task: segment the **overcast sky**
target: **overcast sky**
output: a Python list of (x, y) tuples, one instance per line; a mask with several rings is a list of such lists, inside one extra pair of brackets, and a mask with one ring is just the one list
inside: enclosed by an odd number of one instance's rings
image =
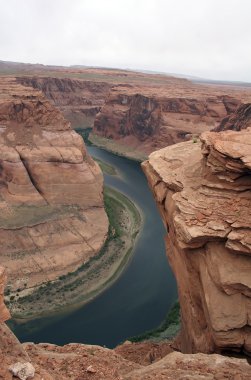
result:
[(63, 65), (72, 65), (76, 64), (162, 71), (170, 73), (180, 73), (213, 79), (251, 81), (251, 0), (90, 0), (0, 0), (0, 60)]

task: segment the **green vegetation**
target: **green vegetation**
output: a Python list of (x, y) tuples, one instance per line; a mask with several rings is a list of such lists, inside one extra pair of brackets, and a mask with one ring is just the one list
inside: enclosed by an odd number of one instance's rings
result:
[[(93, 158), (99, 165), (103, 173), (110, 175), (117, 175), (116, 169), (111, 165), (97, 158), (93, 157)], [(75, 129), (78, 134), (80, 134), (84, 141), (86, 145), (90, 146), (94, 144), (89, 140), (89, 136), (92, 130), (92, 128), (87, 128), (85, 129), (81, 128), (77, 128)]]
[(110, 188), (105, 188), (104, 195), (105, 207), (109, 220), (109, 227), (108, 236), (100, 252), (78, 268), (77, 270), (60, 276), (59, 279), (45, 283), (28, 294), (26, 287), (24, 296), (20, 288), (18, 294), (9, 292), (7, 298), (10, 309), (14, 318), (27, 319), (36, 317), (41, 314), (41, 310), (44, 310), (43, 314), (48, 314), (56, 312), (61, 312), (65, 308), (69, 309), (69, 305), (75, 308), (89, 301), (99, 294), (116, 280), (126, 266), (130, 259), (135, 239), (139, 231), (141, 220), (139, 212), (131, 201), (122, 194)]
[(145, 153), (144, 152), (140, 152), (139, 149), (135, 149), (135, 147), (129, 147), (129, 146), (116, 141), (112, 139), (104, 138), (106, 137), (99, 136), (91, 132), (90, 134), (89, 132), (88, 140), (94, 145), (98, 147), (107, 151), (109, 151), (119, 156), (126, 157), (132, 160), (136, 161), (141, 162), (147, 159), (147, 157)]
[(89, 134), (91, 133), (92, 129), (92, 128), (88, 127), (90, 128), (75, 128), (75, 130), (83, 139), (86, 145), (87, 145), (91, 146), (92, 144), (92, 143), (89, 139)]
[(116, 175), (118, 174), (115, 168), (111, 165), (106, 162), (103, 161), (97, 158), (93, 157), (93, 158), (99, 165), (103, 173), (110, 175)]
[(169, 311), (165, 319), (164, 320), (161, 324), (161, 325), (154, 329), (146, 332), (140, 335), (130, 338), (129, 339), (130, 341), (135, 342), (139, 342), (149, 340), (160, 341), (158, 340), (170, 339), (174, 337), (178, 332), (180, 328), (180, 306), (178, 301), (176, 301)]

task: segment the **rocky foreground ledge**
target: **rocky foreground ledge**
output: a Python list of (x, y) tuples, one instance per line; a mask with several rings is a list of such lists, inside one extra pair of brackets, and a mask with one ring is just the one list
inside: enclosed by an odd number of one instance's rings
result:
[(1, 266), (0, 269), (0, 380), (12, 380), (16, 379), (25, 380), (31, 379), (38, 380), (99, 380), (103, 379), (110, 380), (160, 380), (164, 379), (177, 380), (191, 379), (216, 380), (226, 379), (241, 380), (247, 380), (251, 378), (251, 367), (245, 359), (237, 359), (224, 357), (216, 354), (212, 355), (199, 354), (193, 355), (185, 355), (178, 352), (173, 352), (169, 344), (138, 343), (134, 344), (127, 342), (113, 350), (97, 346), (77, 344), (69, 344), (61, 347), (50, 344), (37, 344), (28, 343), (22, 345), (8, 328), (4, 322), (10, 316), (3, 303), (3, 291), (6, 278), (4, 270)]
[(205, 132), (201, 137), (201, 141), (180, 143), (152, 153), (147, 161), (142, 164), (155, 197), (168, 233), (166, 240), (166, 247), (168, 258), (177, 279), (181, 308), (182, 330), (178, 345), (182, 352), (191, 353), (202, 352), (206, 353), (230, 351), (251, 354), (251, 208), (251, 130), (246, 123), (243, 131)]

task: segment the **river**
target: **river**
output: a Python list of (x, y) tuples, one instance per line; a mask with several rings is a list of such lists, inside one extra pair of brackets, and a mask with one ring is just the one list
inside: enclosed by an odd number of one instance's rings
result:
[(120, 176), (105, 175), (105, 184), (120, 191), (130, 198), (140, 210), (143, 216), (143, 225), (135, 246), (132, 258), (120, 277), (114, 284), (91, 302), (75, 311), (70, 311), (63, 314), (37, 319), (24, 324), (15, 326), (15, 333), (21, 341), (48, 342), (60, 345), (72, 342), (79, 343), (104, 345), (111, 348), (130, 337), (142, 333), (159, 325), (163, 320), (169, 309), (177, 298), (177, 292), (175, 280), (166, 259), (164, 240), (165, 231), (152, 195), (148, 187), (146, 179), (138, 163), (92, 146), (88, 148), (90, 154), (114, 166)]

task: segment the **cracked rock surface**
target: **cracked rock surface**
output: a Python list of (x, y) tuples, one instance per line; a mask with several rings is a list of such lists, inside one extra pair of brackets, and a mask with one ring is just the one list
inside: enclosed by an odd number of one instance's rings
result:
[(165, 148), (151, 154), (143, 166), (167, 229), (166, 246), (167, 254), (177, 280), (181, 307), (182, 329), (180, 344), (181, 351), (189, 353), (202, 352), (208, 353), (212, 352), (235, 351), (251, 354), (251, 202), (251, 129), (247, 128), (240, 131), (206, 132), (201, 136), (201, 143), (186, 142)]

